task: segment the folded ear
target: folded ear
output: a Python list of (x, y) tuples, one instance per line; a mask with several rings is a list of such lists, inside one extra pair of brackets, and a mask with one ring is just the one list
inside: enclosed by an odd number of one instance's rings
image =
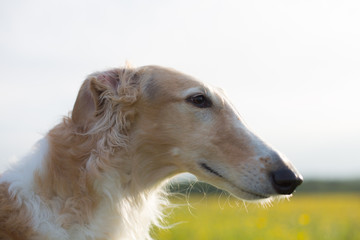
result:
[(72, 113), (72, 120), (74, 124), (78, 127), (85, 128), (94, 120), (96, 116), (102, 109), (107, 97), (111, 96), (115, 96), (120, 83), (119, 77), (119, 73), (120, 69), (116, 69), (108, 71), (95, 73), (89, 76), (84, 82), (78, 94)]

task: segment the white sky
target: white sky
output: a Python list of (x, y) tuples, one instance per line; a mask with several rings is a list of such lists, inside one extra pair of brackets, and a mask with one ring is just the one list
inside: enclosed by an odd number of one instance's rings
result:
[(92, 72), (122, 65), (128, 60), (137, 66), (154, 64), (172, 67), (224, 89), (228, 94), (250, 127), (271, 144), (287, 155), (305, 177), (360, 177), (360, 1), (283, 0), (221, 1), (171, 1), (167, 0), (145, 1), (75, 1), (71, 0), (53, 1), (40, 0), (26, 1), (0, 1), (0, 170), (6, 168), (8, 162), (26, 153), (33, 144), (65, 115), (71, 110), (79, 87), (86, 75)]

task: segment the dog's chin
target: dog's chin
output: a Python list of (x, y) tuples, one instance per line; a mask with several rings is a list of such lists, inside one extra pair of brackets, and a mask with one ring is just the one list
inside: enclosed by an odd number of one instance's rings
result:
[(223, 190), (224, 190), (236, 198), (242, 200), (252, 202), (259, 202), (263, 201), (267, 202), (271, 201), (274, 197), (273, 196), (246, 189), (246, 190), (242, 188), (237, 186), (229, 181), (222, 179), (224, 180), (220, 182), (218, 181), (215, 183), (209, 183), (211, 184)]
[(256, 203), (260, 203), (261, 205), (266, 206), (270, 204), (275, 200), (290, 199), (288, 198), (292, 197), (292, 194), (288, 195), (268, 195), (251, 192), (242, 190), (243, 189), (234, 190), (233, 188), (230, 190), (225, 190), (227, 191), (233, 196), (238, 199), (248, 202)]
[(246, 190), (234, 186), (230, 186), (230, 189), (224, 189), (227, 191), (232, 195), (237, 198), (242, 200), (255, 202), (268, 201), (272, 199), (273, 197), (271, 196)]

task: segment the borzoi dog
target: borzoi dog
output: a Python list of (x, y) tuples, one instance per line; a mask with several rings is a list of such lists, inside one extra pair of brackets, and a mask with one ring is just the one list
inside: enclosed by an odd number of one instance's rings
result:
[(150, 239), (149, 230), (153, 224), (159, 224), (162, 207), (166, 202), (162, 189), (167, 180), (180, 173), (189, 172), (195, 175), (199, 180), (207, 182), (225, 190), (241, 199), (249, 200), (270, 199), (278, 195), (290, 195), (302, 181), (302, 177), (289, 162), (278, 152), (273, 149), (247, 128), (234, 108), (221, 90), (209, 86), (191, 77), (176, 71), (156, 66), (147, 66), (136, 68), (126, 67), (92, 74), (84, 82), (78, 94), (71, 116), (65, 118), (37, 143), (31, 153), (10, 169), (2, 174), (0, 180), (0, 239), (58, 240), (113, 239)]

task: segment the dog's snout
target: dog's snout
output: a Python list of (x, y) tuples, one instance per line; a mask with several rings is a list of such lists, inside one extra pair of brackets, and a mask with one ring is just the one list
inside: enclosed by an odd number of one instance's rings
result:
[(273, 186), (277, 193), (282, 194), (289, 194), (293, 193), (297, 186), (299, 186), (303, 181), (302, 175), (298, 175), (291, 170), (289, 169), (281, 169), (275, 171), (271, 173), (272, 181)]

